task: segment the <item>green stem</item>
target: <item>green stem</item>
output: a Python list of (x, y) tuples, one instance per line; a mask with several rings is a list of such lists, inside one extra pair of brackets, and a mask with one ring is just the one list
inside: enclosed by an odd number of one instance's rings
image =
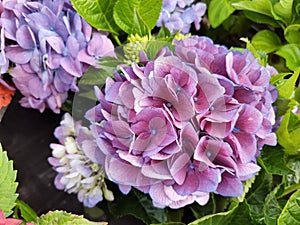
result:
[(213, 193), (212, 192), (211, 198), (212, 196), (213, 206), (213, 213), (214, 215), (217, 211), (217, 205), (215, 197)]
[(116, 42), (120, 47), (122, 44), (119, 39), (117, 35), (113, 35), (114, 38)]

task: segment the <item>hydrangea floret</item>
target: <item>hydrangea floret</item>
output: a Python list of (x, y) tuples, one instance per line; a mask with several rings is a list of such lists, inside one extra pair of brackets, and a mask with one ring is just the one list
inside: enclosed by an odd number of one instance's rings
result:
[(77, 81), (90, 66), (98, 67), (97, 63), (99, 58), (104, 56), (113, 54), (114, 47), (107, 35), (99, 31), (96, 31), (76, 13), (71, 4), (68, 0), (17, 1), (16, 0), (2, 2), (2, 9), (0, 21), (1, 25), (1, 41), (0, 45), (1, 49), (0, 60), (1, 74), (7, 70), (9, 60), (15, 65), (10, 73), (16, 87), (24, 96), (20, 102), (23, 107), (39, 109), (42, 113), (47, 106), (58, 114), (61, 107), (68, 95), (68, 91), (78, 92)]
[(104, 198), (110, 201), (114, 199), (113, 193), (109, 190), (108, 190), (104, 179), (105, 177), (105, 172), (103, 167), (98, 162), (104, 159), (101, 152), (98, 148), (89, 130), (85, 127), (81, 126), (80, 122), (75, 122), (70, 114), (66, 113), (63, 118), (59, 127), (56, 128), (54, 134), (61, 144), (54, 143), (50, 144), (52, 151), (52, 156), (48, 160), (49, 162), (57, 173), (55, 180), (55, 185), (57, 189), (66, 191), (68, 193), (76, 193), (79, 201), (83, 203), (87, 207), (93, 207)]
[(86, 118), (92, 122), (90, 128), (103, 157), (105, 170), (109, 179), (118, 184), (121, 191), (126, 195), (132, 187), (149, 194), (155, 207), (181, 208), (196, 201), (202, 206), (208, 202), (210, 193), (235, 197), (240, 196), (243, 192), (243, 181), (252, 178), (260, 169), (256, 160), (263, 145), (276, 145), (277, 140), (272, 128), (275, 121), (274, 110), (271, 104), (277, 99), (277, 92), (269, 82), (270, 78), (276, 71), (273, 67), (260, 65), (249, 50), (240, 51), (228, 50), (225, 46), (216, 45), (207, 37), (192, 36), (185, 39), (175, 41), (175, 53), (163, 47), (153, 61), (143, 59), (140, 64), (120, 65), (112, 78), (107, 78), (104, 88), (95, 87), (95, 93), (99, 103), (86, 113)]
[(200, 29), (200, 23), (206, 11), (206, 4), (202, 2), (197, 2), (197, 3), (193, 0), (163, 0), (163, 4), (161, 13), (156, 25), (159, 27), (163, 25), (173, 34), (179, 31), (184, 34), (190, 33), (191, 24), (194, 23), (195, 29), (198, 30)]

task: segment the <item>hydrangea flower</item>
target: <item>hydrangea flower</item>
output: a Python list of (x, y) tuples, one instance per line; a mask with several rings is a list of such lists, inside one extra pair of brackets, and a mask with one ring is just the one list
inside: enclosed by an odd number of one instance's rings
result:
[(114, 197), (112, 192), (108, 190), (104, 180), (105, 172), (103, 168), (99, 163), (103, 158), (101, 151), (98, 148), (89, 130), (85, 127), (81, 126), (80, 122), (74, 122), (74, 121), (70, 114), (66, 113), (63, 118), (59, 127), (56, 128), (54, 133), (55, 137), (59, 140), (60, 144), (55, 143), (49, 144), (53, 151), (52, 152), (52, 156), (48, 160), (58, 174), (56, 176), (55, 181), (55, 185), (57, 189), (65, 191), (69, 193), (77, 193), (78, 199), (81, 202), (87, 207), (94, 207), (99, 202), (103, 200), (103, 194), (106, 200), (112, 201)]
[(156, 25), (160, 27), (163, 25), (173, 34), (179, 31), (184, 34), (189, 33), (192, 23), (194, 23), (196, 30), (200, 30), (200, 23), (206, 11), (206, 4), (201, 2), (193, 3), (193, 0), (163, 0), (163, 4), (161, 13)]
[(179, 41), (175, 41), (175, 50), (174, 54), (166, 48), (162, 49), (153, 61), (141, 60), (143, 64), (120, 65), (113, 78), (107, 78), (106, 85), (101, 89), (95, 86), (95, 93), (99, 103), (86, 113), (86, 118), (92, 122), (90, 128), (98, 146), (104, 155), (106, 173), (109, 179), (118, 184), (121, 191), (125, 194), (133, 187), (150, 195), (156, 207), (164, 207), (179, 208), (196, 201), (201, 205), (206, 204), (211, 193), (235, 197), (240, 196), (243, 192), (242, 182), (254, 176), (260, 169), (256, 161), (263, 144), (276, 145), (276, 135), (271, 131), (275, 120), (272, 105), (277, 96), (275, 88), (269, 84), (270, 76), (277, 71), (273, 68), (261, 66), (248, 50), (241, 52), (228, 50), (225, 46), (215, 45), (209, 38), (195, 36)]
[(20, 102), (22, 106), (26, 107), (39, 109), (41, 112), (47, 107), (58, 113), (63, 102), (66, 100), (68, 91), (78, 91), (77, 83), (77, 79), (80, 78), (90, 65), (97, 67), (97, 59), (106, 55), (112, 55), (114, 47), (112, 43), (105, 34), (93, 30), (75, 11), (68, 0), (19, 1), (13, 0), (4, 2), (0, 20), (2, 26), (1, 39), (1, 44), (3, 43), (3, 36), (8, 44), (5, 48), (1, 45), (0, 65), (4, 70), (7, 66), (4, 55), (16, 65), (11, 72), (15, 86), (24, 96)]
[(5, 50), (5, 42), (4, 33), (4, 29), (2, 26), (0, 33), (0, 74), (3, 74), (7, 72), (9, 67), (9, 61), (6, 56), (5, 52), (4, 48)]

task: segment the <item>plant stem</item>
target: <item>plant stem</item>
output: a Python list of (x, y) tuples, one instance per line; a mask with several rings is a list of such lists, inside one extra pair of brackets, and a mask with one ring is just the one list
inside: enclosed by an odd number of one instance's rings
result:
[(217, 205), (216, 200), (214, 194), (212, 194), (213, 208), (213, 213), (214, 215), (217, 211)]
[(113, 35), (114, 38), (116, 42), (120, 47), (122, 44), (119, 39), (117, 35)]

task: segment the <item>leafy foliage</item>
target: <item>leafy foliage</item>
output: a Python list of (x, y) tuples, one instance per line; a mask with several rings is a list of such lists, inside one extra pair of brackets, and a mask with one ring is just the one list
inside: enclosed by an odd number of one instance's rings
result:
[(134, 189), (132, 189), (129, 194), (125, 196), (120, 194), (120, 196), (116, 196), (116, 200), (107, 204), (111, 214), (115, 217), (121, 217), (128, 214), (133, 215), (143, 221), (147, 224), (153, 224), (164, 222), (167, 220), (166, 215), (164, 209), (157, 208), (153, 206), (150, 197)]
[(288, 225), (292, 224), (295, 225), (299, 225), (300, 223), (300, 216), (299, 212), (300, 206), (300, 190), (298, 190), (292, 195), (287, 203), (284, 208), (278, 219), (278, 225)]
[(269, 30), (261, 30), (254, 35), (252, 39), (252, 43), (255, 48), (258, 49), (265, 51), (267, 53), (273, 52), (277, 50), (281, 45), (281, 41), (277, 34)]
[(219, 225), (228, 225), (249, 224), (249, 225), (253, 224), (249, 215), (249, 209), (248, 205), (244, 202), (236, 205), (230, 210), (226, 212), (219, 213), (210, 215), (209, 216), (205, 216), (191, 223), (188, 224), (191, 225), (212, 225), (210, 224)]
[(18, 184), (16, 181), (16, 176), (17, 172), (13, 169), (13, 163), (12, 161), (8, 159), (7, 154), (2, 148), (1, 143), (0, 145), (0, 197), (0, 208), (3, 212), (6, 217), (12, 214), (12, 209), (15, 205), (15, 202), (18, 196), (18, 194), (16, 194), (16, 191)]
[(277, 129), (278, 141), (284, 148), (285, 150), (288, 154), (298, 154), (298, 150), (300, 146), (300, 142), (299, 138), (300, 130), (299, 124), (300, 120), (300, 116), (294, 114), (290, 111), (288, 111), (283, 117), (281, 124), (278, 130)]
[(264, 220), (263, 208), (264, 210), (264, 200), (267, 195), (271, 190), (272, 182), (272, 175), (268, 174), (263, 171), (261, 171), (258, 176), (257, 176), (253, 185), (249, 192), (247, 193), (246, 197), (246, 201), (249, 207), (250, 211), (250, 215), (253, 221), (257, 223), (262, 223), (260, 222)]
[(213, 28), (215, 28), (221, 25), (224, 20), (228, 18), (235, 10), (234, 6), (233, 8), (231, 4), (231, 3), (235, 1), (231, 0), (212, 0), (209, 5), (208, 10), (208, 18)]
[(36, 220), (38, 216), (34, 210), (26, 203), (25, 202), (18, 199), (16, 201), (16, 206), (14, 210), (15, 217), (19, 217), (16, 215), (20, 214), (22, 218), (23, 219), (27, 222), (30, 222)]
[(118, 36), (120, 29), (124, 31), (129, 34), (149, 35), (151, 31), (154, 27), (159, 17), (162, 5), (162, 0), (103, 0), (89, 0), (85, 1), (79, 0), (71, 0), (74, 7), (81, 16), (89, 23), (96, 28), (112, 33), (120, 45), (117, 35)]
[(282, 209), (277, 200), (276, 196), (276, 192), (277, 192), (279, 188), (276, 188), (266, 196), (265, 200), (264, 211), (264, 220), (265, 224), (270, 225), (276, 225), (277, 223), (277, 219), (279, 216), (282, 210)]
[(161, 10), (162, 4), (162, 0), (118, 0), (114, 8), (113, 16), (115, 21), (122, 30), (129, 34), (137, 34), (142, 36), (150, 33), (152, 28), (154, 27), (158, 19)]
[(265, 170), (267, 172), (270, 174), (284, 175), (289, 174), (290, 170), (286, 165), (286, 158), (282, 147), (281, 146), (273, 147), (266, 146), (262, 151), (259, 161), (260, 164)]
[(71, 0), (73, 6), (80, 15), (90, 24), (95, 27), (104, 31), (107, 31), (114, 34), (117, 34), (119, 29), (118, 27), (113, 19), (113, 7), (115, 4), (117, 0)]
[(286, 64), (289, 69), (292, 70), (297, 70), (300, 66), (300, 60), (298, 56), (299, 56), (300, 52), (300, 48), (298, 45), (294, 44), (288, 44), (281, 46), (279, 50), (275, 52), (277, 53), (276, 54), (282, 57), (286, 60)]
[(41, 216), (34, 221), (34, 224), (37, 225), (71, 225), (69, 224), (76, 225), (107, 225), (107, 223), (105, 222), (95, 222), (89, 221), (81, 216), (76, 215), (72, 214), (62, 211), (51, 211)]

